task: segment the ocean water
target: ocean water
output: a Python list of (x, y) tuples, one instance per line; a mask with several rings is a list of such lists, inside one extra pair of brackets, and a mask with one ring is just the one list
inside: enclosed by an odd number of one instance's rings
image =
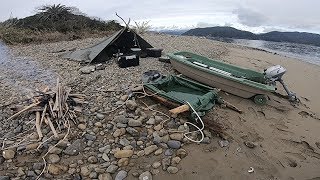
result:
[(293, 58), (313, 64), (319, 65), (320, 67), (320, 47), (309, 45), (300, 44), (283, 42), (275, 42), (259, 40), (234, 39), (227, 38), (212, 38), (212, 39), (221, 41), (245, 46), (265, 50), (274, 53), (278, 53), (278, 54)]
[(23, 91), (28, 91), (33, 88), (35, 83), (38, 83), (46, 85), (55, 85), (56, 81), (56, 74), (52, 71), (48, 70), (44, 68), (35, 61), (27, 57), (13, 57), (10, 52), (10, 48), (0, 41), (0, 82), (2, 85), (9, 86), (13, 88), (17, 89), (22, 92)]

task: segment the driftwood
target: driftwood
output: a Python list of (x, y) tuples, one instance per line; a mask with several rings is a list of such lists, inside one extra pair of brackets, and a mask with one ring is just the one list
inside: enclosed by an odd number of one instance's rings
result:
[(185, 105), (182, 105), (173, 109), (169, 110), (169, 111), (172, 117), (173, 116), (174, 117), (179, 114), (190, 110), (190, 109), (189, 105), (183, 104)]
[(33, 103), (22, 108), (21, 105), (11, 108), (13, 110), (19, 111), (7, 119), (9, 121), (16, 118), (22, 114), (27, 112), (35, 114), (35, 122), (36, 132), (38, 135), (40, 141), (44, 136), (41, 129), (45, 126), (49, 126), (54, 136), (58, 138), (61, 131), (61, 126), (66, 126), (66, 121), (72, 120), (76, 125), (76, 111), (80, 113), (82, 109), (81, 107), (84, 102), (85, 104), (85, 95), (81, 94), (71, 94), (71, 88), (65, 87), (63, 86), (58, 77), (57, 82), (55, 89), (52, 90), (48, 87), (44, 88), (44, 90), (40, 91), (39, 90), (35, 91), (35, 95), (28, 101)]
[(222, 100), (222, 102), (225, 106), (226, 104), (226, 107), (235, 111), (241, 114), (242, 112), (243, 114), (243, 111), (235, 106), (229, 102), (225, 100)]

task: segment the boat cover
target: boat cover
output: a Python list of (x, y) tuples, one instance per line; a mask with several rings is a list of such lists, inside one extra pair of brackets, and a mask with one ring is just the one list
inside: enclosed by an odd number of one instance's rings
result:
[(188, 101), (195, 110), (201, 116), (205, 115), (206, 112), (213, 108), (216, 102), (220, 99), (218, 95), (218, 91), (213, 88), (199, 83), (186, 78), (181, 77), (172, 75), (169, 76), (151, 83), (145, 84), (144, 87), (162, 97), (170, 101), (183, 105)]

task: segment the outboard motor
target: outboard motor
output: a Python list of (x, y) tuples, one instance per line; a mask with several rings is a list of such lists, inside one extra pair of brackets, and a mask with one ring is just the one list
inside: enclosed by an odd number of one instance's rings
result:
[(276, 65), (276, 66), (269, 67), (269, 68), (264, 70), (264, 74), (266, 78), (268, 81), (268, 83), (272, 85), (276, 85), (276, 81), (278, 81), (280, 82), (287, 93), (288, 95), (289, 101), (296, 101), (299, 99), (296, 96), (296, 94), (290, 91), (284, 82), (282, 78), (282, 76), (286, 73), (286, 69), (280, 65)]

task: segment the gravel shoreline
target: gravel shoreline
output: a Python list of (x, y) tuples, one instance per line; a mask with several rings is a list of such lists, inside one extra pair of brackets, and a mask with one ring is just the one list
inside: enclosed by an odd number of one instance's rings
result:
[[(205, 139), (203, 143), (197, 144), (190, 143), (182, 134), (169, 131), (169, 129), (185, 130), (184, 123), (187, 119), (183, 117), (168, 121), (165, 115), (149, 110), (142, 102), (162, 112), (169, 110), (146, 97), (142, 99), (135, 97), (131, 100), (125, 102), (126, 92), (121, 90), (130, 88), (134, 85), (141, 85), (141, 74), (148, 70), (157, 70), (166, 75), (176, 73), (169, 64), (160, 62), (155, 58), (140, 58), (140, 66), (120, 69), (115, 62), (107, 64), (105, 70), (98, 70), (88, 74), (82, 74), (78, 71), (82, 66), (77, 62), (65, 60), (60, 57), (63, 53), (53, 53), (62, 49), (84, 48), (99, 42), (103, 38), (89, 38), (89, 39), (32, 45), (22, 45), (10, 47), (10, 53), (15, 60), (2, 63), (7, 66), (2, 66), (0, 78), (1, 82), (0, 106), (27, 98), (34, 89), (42, 89), (47, 85), (55, 87), (56, 78), (60, 78), (63, 84), (72, 88), (73, 92), (86, 94), (88, 101), (83, 112), (78, 118), (78, 124), (72, 126), (70, 136), (46, 157), (47, 167), (43, 177), (47, 179), (79, 179), (83, 178), (98, 179), (163, 179), (173, 180), (180, 179), (218, 179), (239, 177), (241, 179), (262, 179), (295, 177), (307, 179), (292, 167), (295, 165), (310, 169), (309, 174), (316, 178), (317, 173), (311, 170), (319, 166), (318, 155), (315, 144), (320, 142), (314, 142), (317, 138), (315, 118), (307, 114), (317, 105), (315, 101), (302, 100), (304, 106), (293, 109), (287, 101), (273, 96), (268, 106), (257, 106), (249, 100), (222, 93), (222, 96), (245, 111), (243, 115), (217, 106), (204, 117), (205, 122), (213, 121), (222, 124), (226, 134), (217, 135), (214, 131), (205, 130)], [(288, 59), (265, 52), (239, 46), (197, 37), (175, 36), (151, 33), (142, 35), (146, 40), (156, 48), (163, 48), (165, 53), (177, 51), (190, 51), (212, 58), (220, 58), (229, 63), (242, 65), (246, 67), (253, 67), (259, 70), (276, 63), (287, 63)], [(12, 148), (6, 149), (0, 158), (0, 178), (27, 179), (35, 179), (43, 169), (43, 163), (42, 156), (65, 135), (65, 129), (58, 139), (49, 139), (50, 129), (46, 127), (46, 142), (39, 148), (37, 143), (31, 141), (37, 139), (35, 135), (28, 136), (29, 143)], [(17, 135), (21, 136), (20, 140), (27, 135), (33, 133), (33, 123), (34, 117), (25, 115), (10, 122), (5, 121), (13, 112), (8, 108), (0, 108), (0, 143), (5, 147), (9, 147), (15, 144), (17, 139), (9, 139)], [(287, 155), (297, 152), (308, 158), (309, 162), (299, 161), (296, 157)], [(292, 62), (290, 68), (300, 67), (301, 62)], [(319, 72), (306, 64), (305, 68), (310, 68), (309, 72)], [(247, 173), (251, 166), (255, 168), (255, 173)], [(14, 63), (16, 68), (6, 68)], [(116, 108), (119, 108), (111, 113), (104, 113)], [(289, 78), (289, 85), (296, 80)], [(303, 130), (296, 130), (299, 125)], [(305, 142), (309, 146), (302, 146)], [(107, 91), (111, 89), (119, 91)], [(165, 126), (161, 125), (164, 120)]]
[[(48, 169), (49, 173), (43, 173), (46, 178), (58, 177), (62, 178), (75, 177), (83, 177), (107, 179), (112, 175), (117, 179), (128, 176), (151, 176), (159, 173), (159, 164), (169, 173), (177, 173), (177, 166), (180, 161), (187, 153), (184, 149), (180, 149), (182, 143), (188, 143), (188, 140), (183, 138), (182, 133), (170, 133), (159, 125), (166, 117), (156, 113), (148, 111), (141, 103), (136, 104), (134, 97), (132, 105), (128, 104), (108, 115), (101, 114), (121, 105), (122, 92), (107, 92), (108, 89), (122, 90), (132, 86), (141, 84), (141, 76), (143, 72), (150, 70), (156, 70), (165, 75), (175, 73), (170, 64), (160, 62), (157, 58), (141, 58), (139, 66), (122, 69), (114, 62), (107, 63), (105, 70), (98, 70), (89, 74), (82, 74), (78, 71), (82, 66), (77, 62), (65, 60), (60, 57), (63, 53), (53, 53), (62, 49), (84, 48), (102, 40), (102, 38), (90, 38), (81, 40), (34, 45), (12, 46), (10, 53), (12, 60), (6, 63), (7, 67), (15, 65), (15, 70), (4, 69), (2, 79), (14, 79), (1, 85), (2, 92), (0, 95), (1, 105), (29, 97), (33, 89), (42, 89), (46, 86), (54, 87), (55, 80), (59, 77), (61, 82), (67, 86), (71, 87), (74, 92), (82, 93), (86, 95), (89, 102), (79, 120), (79, 124), (72, 127), (70, 136), (66, 142), (69, 146), (59, 146), (57, 152), (47, 155)], [(13, 157), (7, 157), (4, 163), (10, 165), (10, 168), (0, 165), (1, 175), (17, 176), (21, 178), (36, 177), (41, 172), (36, 163), (42, 164), (41, 155), (51, 146), (55, 144), (56, 140), (48, 140), (40, 149), (27, 151), (35, 135), (32, 135), (25, 144), (3, 151), (3, 153), (14, 153)], [(143, 37), (156, 48), (163, 48), (165, 53), (180, 50), (191, 51), (211, 57), (217, 57), (228, 52), (226, 48), (209, 40), (190, 37), (179, 37), (157, 34), (147, 34)], [(1, 140), (5, 148), (13, 146), (15, 139), (9, 139), (19, 135), (27, 129), (32, 129), (32, 123), (26, 125), (26, 121), (33, 121), (33, 116), (24, 115), (10, 122), (5, 121), (13, 112), (8, 109), (1, 109), (0, 123), (1, 137), (6, 138)], [(134, 163), (140, 157), (152, 154), (158, 159), (149, 161), (147, 167), (133, 167)], [(25, 164), (22, 168), (17, 166), (17, 161), (11, 158), (22, 155), (27, 160), (35, 153), (40, 155), (35, 157), (36, 162)], [(169, 121), (170, 128), (184, 129), (183, 123), (187, 120)], [(75, 155), (78, 160), (69, 162), (65, 161)], [(71, 148), (76, 148), (81, 154), (72, 154)], [(208, 130), (205, 142), (210, 141), (211, 134)], [(204, 42), (208, 46), (201, 46)], [(141, 122), (146, 125), (140, 127)], [(14, 175), (16, 171), (21, 172)], [(134, 154), (127, 155), (128, 152)], [(128, 170), (132, 174), (127, 174)], [(152, 101), (144, 100), (149, 103)]]

